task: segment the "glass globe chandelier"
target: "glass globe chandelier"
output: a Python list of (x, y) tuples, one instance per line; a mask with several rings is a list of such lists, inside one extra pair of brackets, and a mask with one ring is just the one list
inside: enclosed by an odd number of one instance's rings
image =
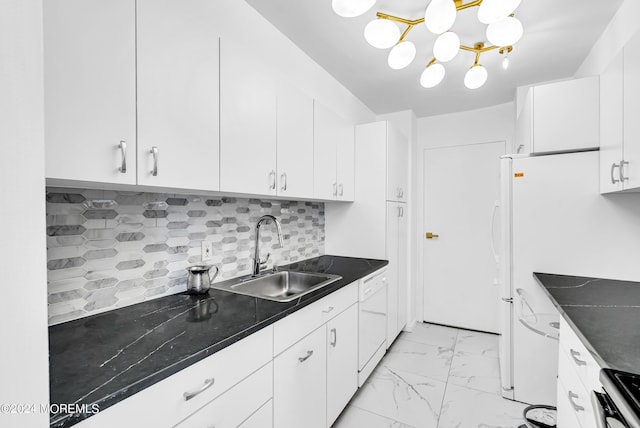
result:
[[(472, 0), (465, 4), (462, 0), (431, 0), (427, 6), (423, 17), (413, 20), (403, 18), (380, 12), (375, 13), (377, 18), (367, 24), (364, 31), (365, 38), (371, 46), (381, 49), (390, 49), (387, 65), (396, 70), (407, 67), (416, 57), (416, 47), (412, 42), (405, 40), (410, 31), (417, 25), (424, 23), (429, 31), (438, 35), (433, 47), (433, 57), (428, 63), (420, 78), (420, 84), (426, 88), (435, 87), (444, 79), (446, 72), (443, 64), (455, 58), (461, 50), (475, 53), (475, 61), (465, 75), (464, 84), (468, 89), (477, 89), (484, 85), (488, 77), (488, 70), (479, 63), (481, 53), (497, 50), (503, 56), (502, 67), (506, 70), (509, 65), (509, 54), (523, 35), (524, 30), (520, 21), (513, 15), (522, 0)], [(451, 30), (455, 22), (457, 12), (478, 6), (477, 19), (486, 26), (486, 39), (490, 45), (485, 47), (484, 42), (475, 43), (472, 47), (462, 44), (458, 35)], [(333, 9), (338, 15), (346, 17), (361, 16), (374, 6), (376, 0), (332, 0)], [(398, 24), (406, 26), (402, 32)]]

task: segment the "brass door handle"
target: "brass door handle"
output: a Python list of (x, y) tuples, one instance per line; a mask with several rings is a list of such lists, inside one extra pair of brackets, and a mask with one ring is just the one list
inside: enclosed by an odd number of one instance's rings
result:
[(428, 239), (439, 238), (439, 236), (440, 235), (436, 234), (430, 232), (427, 232), (425, 236), (427, 240)]

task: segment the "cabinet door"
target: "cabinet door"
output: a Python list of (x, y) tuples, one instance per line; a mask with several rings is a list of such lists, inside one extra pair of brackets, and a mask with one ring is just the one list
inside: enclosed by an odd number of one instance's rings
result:
[(341, 119), (339, 127), (340, 133), (340, 137), (337, 142), (336, 152), (337, 170), (337, 199), (344, 201), (353, 201), (355, 194), (355, 127)]
[(406, 201), (407, 197), (408, 177), (408, 141), (402, 134), (390, 125), (387, 125), (387, 200), (394, 201)]
[(529, 88), (524, 96), (522, 103), (521, 109), (517, 115), (515, 132), (516, 136), (516, 146), (513, 151), (516, 153), (529, 153), (532, 151), (533, 129), (533, 88)]
[[(135, 0), (48, 0), (43, 2), (44, 44), (46, 173), (48, 178), (127, 184), (136, 184), (136, 107)], [(126, 170), (120, 169), (124, 164), (123, 153), (126, 157)]]
[[(219, 190), (219, 39), (215, 26), (211, 25), (215, 18), (215, 12), (212, 2), (205, 0), (137, 0), (138, 82), (138, 184), (178, 188), (206, 190)], [(155, 147), (157, 157), (151, 151)]]
[(277, 149), (278, 195), (302, 198), (313, 198), (313, 157), (314, 153), (313, 136), (313, 99), (295, 88), (281, 84), (278, 90), (277, 111)]
[(327, 324), (327, 426), (331, 426), (345, 407), (357, 389), (358, 377), (358, 305), (354, 304)]
[(640, 122), (638, 119), (638, 112), (640, 112), (640, 81), (637, 79), (640, 74), (640, 31), (628, 42), (624, 49), (624, 160), (629, 163), (624, 165), (624, 177), (628, 179), (623, 184), (625, 190), (640, 188)]
[(326, 326), (322, 326), (292, 346), (274, 359), (274, 426), (280, 428), (326, 428), (326, 339), (327, 341)]
[(314, 197), (319, 199), (334, 200), (337, 198), (337, 186), (336, 175), (337, 171), (336, 160), (336, 143), (340, 133), (339, 128), (340, 122), (336, 114), (318, 102), (314, 100)]
[(220, 49), (220, 191), (267, 195), (276, 195), (276, 87), (274, 78), (267, 68), (259, 63), (249, 49), (230, 39), (222, 39)]
[(387, 348), (390, 347), (397, 336), (399, 292), (398, 281), (398, 271), (399, 267), (398, 260), (398, 233), (401, 204), (394, 202), (387, 202), (386, 248), (386, 257), (389, 262), (387, 270), (388, 285), (387, 286), (387, 305), (388, 309), (387, 316)]
[(407, 212), (408, 208), (405, 203), (399, 204), (400, 215), (398, 219), (398, 250), (396, 259), (397, 263), (398, 305), (398, 320), (396, 334), (400, 333), (407, 323), (408, 305), (408, 266), (407, 261), (408, 229)]
[(533, 142), (533, 152), (548, 152), (599, 147), (599, 78), (596, 76), (538, 86), (534, 87)]
[(622, 190), (622, 183), (620, 179), (620, 163), (623, 157), (623, 55), (621, 52), (612, 62), (600, 78), (600, 193), (607, 193)]

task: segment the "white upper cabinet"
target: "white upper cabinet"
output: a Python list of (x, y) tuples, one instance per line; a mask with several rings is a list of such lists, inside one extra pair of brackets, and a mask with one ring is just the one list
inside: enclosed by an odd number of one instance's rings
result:
[(386, 123), (387, 143), (387, 200), (391, 201), (406, 202), (408, 195), (408, 140), (398, 131), (388, 123)]
[(600, 193), (607, 193), (626, 190), (636, 190), (640, 188), (640, 123), (637, 119), (637, 113), (640, 109), (640, 83), (637, 78), (640, 72), (640, 31), (626, 44), (622, 52), (616, 56), (601, 77), (601, 119), (600, 184)]
[(640, 81), (637, 76), (640, 76), (640, 31), (628, 42), (624, 49), (624, 126), (623, 130), (624, 134), (624, 165), (621, 166), (621, 178), (625, 190), (640, 188), (640, 120), (638, 120), (638, 114), (640, 111)]
[(290, 86), (283, 83), (278, 87), (277, 104), (277, 174), (278, 178), (277, 191), (278, 195), (291, 197), (308, 198), (313, 198), (313, 158), (314, 154), (313, 133), (313, 98)]
[(135, 0), (48, 0), (43, 3), (44, 41), (45, 112), (46, 178), (110, 183), (136, 184), (136, 99)]
[(355, 154), (354, 127), (348, 123), (334, 112), (316, 101), (314, 105), (314, 195), (317, 199), (350, 201), (354, 199), (354, 170)]
[(523, 145), (523, 152), (541, 153), (587, 149), (599, 147), (599, 77), (590, 77), (535, 86), (529, 89), (525, 97), (524, 104), (516, 122), (517, 146)]
[(138, 83), (138, 184), (154, 186), (204, 190), (219, 190), (219, 39), (215, 26), (211, 24), (215, 19), (215, 9), (209, 0), (137, 0)]
[(278, 183), (277, 170), (276, 114), (277, 108), (276, 82), (272, 75), (248, 49), (231, 39), (222, 39), (220, 47), (220, 191), (264, 195), (276, 195)]
[(622, 182), (619, 178), (619, 172), (620, 163), (623, 157), (623, 55), (621, 52), (607, 68), (600, 78), (600, 155), (600, 193), (608, 193), (623, 190)]

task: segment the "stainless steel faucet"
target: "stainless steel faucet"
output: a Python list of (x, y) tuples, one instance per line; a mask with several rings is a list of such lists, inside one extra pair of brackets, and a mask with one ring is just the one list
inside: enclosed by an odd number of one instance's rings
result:
[(255, 250), (253, 267), (252, 274), (254, 276), (258, 275), (261, 269), (261, 268), (265, 268), (270, 256), (270, 253), (268, 253), (266, 259), (263, 261), (260, 260), (260, 228), (262, 224), (271, 221), (275, 224), (277, 231), (278, 238), (280, 247), (283, 247), (283, 240), (281, 226), (280, 222), (272, 215), (263, 215), (258, 221), (256, 225), (255, 242)]

